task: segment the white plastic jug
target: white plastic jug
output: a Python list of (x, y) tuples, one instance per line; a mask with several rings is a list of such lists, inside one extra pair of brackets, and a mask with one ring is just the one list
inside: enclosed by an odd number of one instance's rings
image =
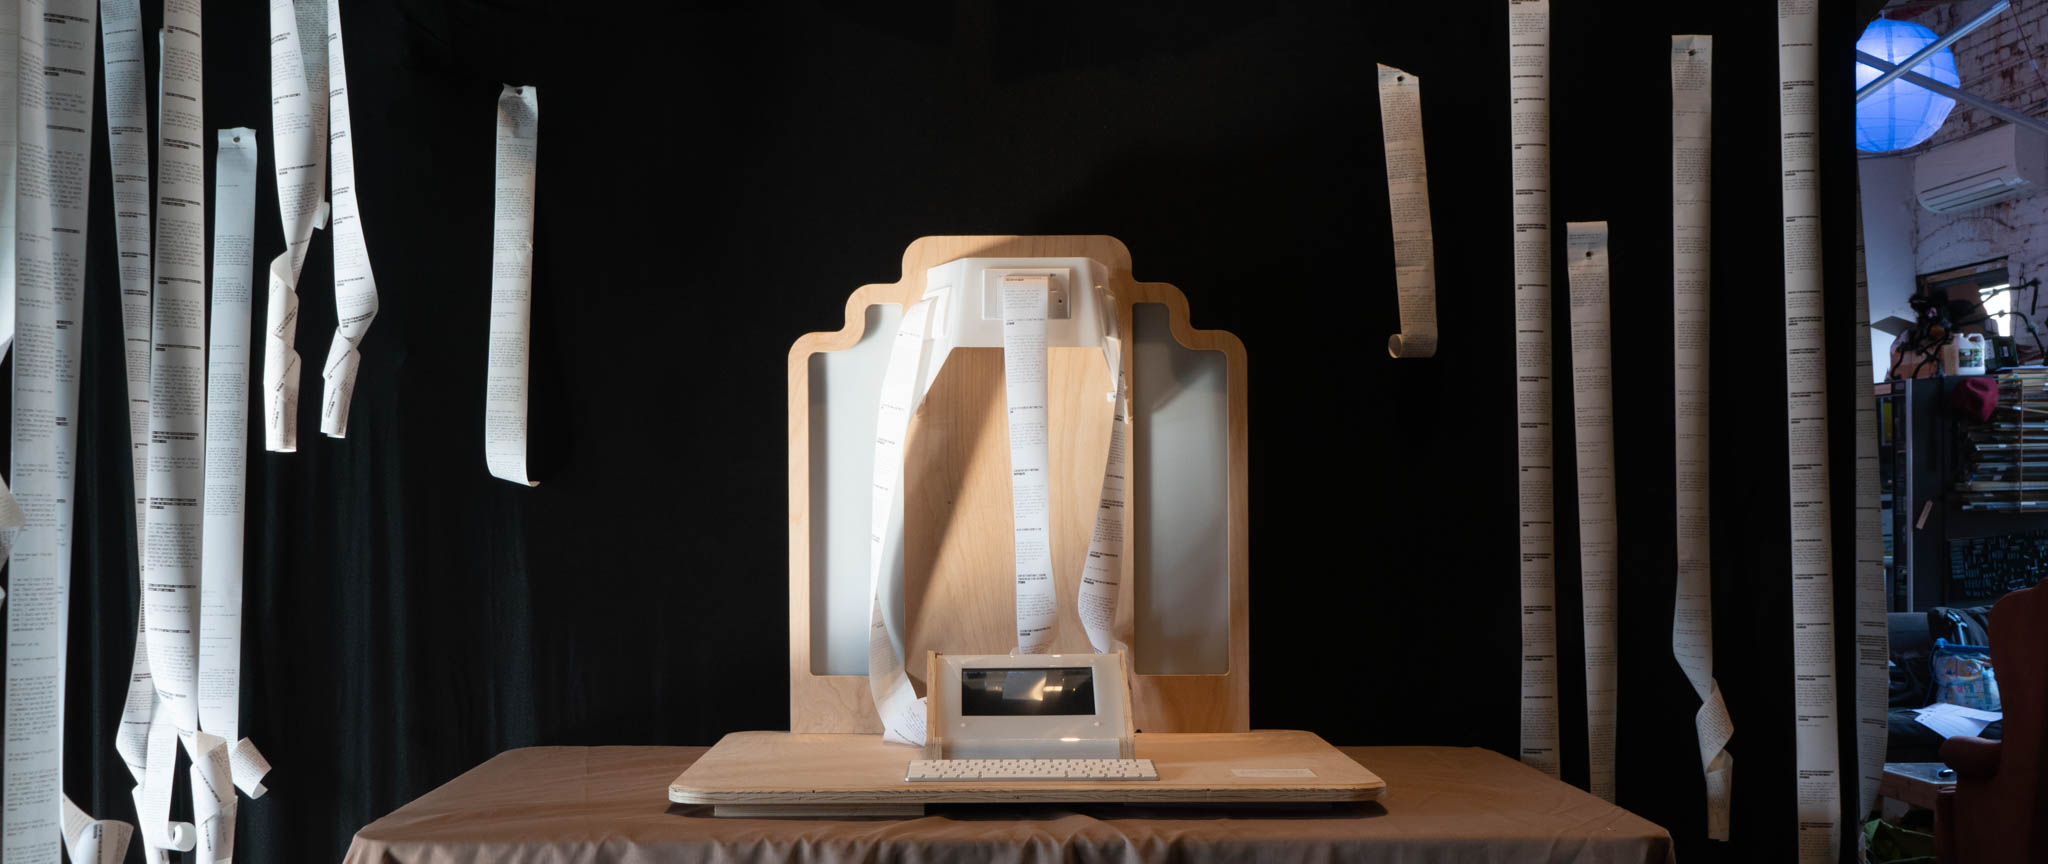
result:
[(1956, 373), (1960, 375), (1982, 375), (1986, 373), (1988, 341), (1981, 333), (1958, 334), (1955, 338), (1956, 350)]

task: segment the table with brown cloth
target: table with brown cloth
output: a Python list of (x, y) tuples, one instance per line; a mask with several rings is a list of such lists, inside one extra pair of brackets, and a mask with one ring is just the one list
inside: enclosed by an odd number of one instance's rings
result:
[(707, 747), (532, 747), (505, 752), (358, 831), (346, 855), (345, 864), (400, 864), (729, 861), (1252, 861), (1538, 861), (1649, 864), (1674, 861), (1672, 842), (1664, 828), (1489, 750), (1440, 747), (1349, 747), (1341, 749), (1389, 783), (1380, 803), (1276, 806), (1026, 805), (991, 804), (932, 806), (923, 817), (717, 818), (708, 806), (670, 804), (668, 785)]

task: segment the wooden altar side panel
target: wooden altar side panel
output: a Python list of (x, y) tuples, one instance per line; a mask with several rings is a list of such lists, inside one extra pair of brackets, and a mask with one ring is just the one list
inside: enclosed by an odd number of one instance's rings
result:
[[(1170, 283), (1131, 283), (1128, 268), (1112, 272), (1113, 290), (1118, 298), (1121, 333), (1132, 333), (1132, 305), (1155, 302), (1167, 307), (1170, 332), (1183, 348), (1223, 353), (1228, 376), (1226, 528), (1227, 532), (1229, 673), (1221, 675), (1132, 675), (1134, 707), (1140, 730), (1163, 732), (1232, 732), (1249, 730), (1249, 600), (1248, 484), (1247, 465), (1248, 419), (1247, 357), (1241, 341), (1230, 332), (1192, 329), (1186, 297)], [(1166, 574), (1152, 574), (1153, 589), (1163, 589)], [(1134, 605), (1127, 591), (1120, 614)], [(1142, 656), (1145, 646), (1136, 644), (1133, 651)]]
[[(1198, 732), (1241, 731), (1249, 728), (1248, 589), (1245, 356), (1241, 343), (1229, 332), (1192, 330), (1185, 298), (1170, 284), (1133, 282), (1129, 254), (1118, 240), (1106, 237), (923, 237), (906, 249), (899, 283), (863, 286), (848, 299), (841, 331), (804, 334), (789, 354), (789, 450), (791, 731), (880, 733), (864, 675), (814, 674), (812, 667), (810, 361), (813, 354), (844, 350), (860, 342), (870, 304), (912, 304), (922, 296), (925, 270), (964, 257), (1091, 257), (1109, 267), (1120, 331), (1130, 338), (1133, 303), (1163, 303), (1175, 341), (1187, 349), (1222, 352), (1228, 369), (1227, 510), (1229, 671), (1220, 675), (1132, 675), (1137, 726), (1144, 731)], [(909, 431), (905, 476), (905, 620), (906, 657), (918, 658), (930, 649), (958, 653), (1005, 653), (1015, 646), (1012, 526), (1001, 351), (981, 348), (954, 350)], [(1109, 431), (1108, 373), (1095, 349), (1056, 348), (1050, 359), (1055, 578), (1062, 611), (1059, 651), (1090, 651), (1073, 603), (1092, 526)], [(1133, 614), (1134, 555), (1127, 550), (1117, 632), (1128, 638)], [(1172, 574), (1155, 574), (1156, 590), (1166, 590)], [(911, 662), (912, 678), (922, 687), (921, 664)]]

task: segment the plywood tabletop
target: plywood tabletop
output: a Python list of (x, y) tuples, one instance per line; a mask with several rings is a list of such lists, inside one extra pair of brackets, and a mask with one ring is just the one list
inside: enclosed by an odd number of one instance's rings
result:
[(922, 756), (918, 748), (886, 743), (878, 735), (742, 732), (729, 734), (670, 785), (670, 801), (691, 804), (919, 804), (1021, 802), (1223, 803), (1375, 801), (1387, 789), (1383, 779), (1312, 733), (1296, 731), (1257, 731), (1234, 733), (1138, 733), (1135, 757), (1152, 760), (1160, 778), (1156, 781), (905, 782), (906, 763)]

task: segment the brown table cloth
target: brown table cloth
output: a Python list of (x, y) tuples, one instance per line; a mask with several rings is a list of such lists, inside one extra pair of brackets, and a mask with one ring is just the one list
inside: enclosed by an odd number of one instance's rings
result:
[(716, 862), (795, 861), (843, 862), (1208, 861), (1651, 862), (1675, 860), (1668, 832), (1648, 821), (1489, 750), (1439, 747), (1350, 747), (1343, 750), (1388, 782), (1388, 793), (1379, 803), (1335, 805), (1168, 807), (1125, 805), (959, 805), (930, 808), (924, 817), (717, 819), (708, 806), (671, 805), (666, 798), (668, 784), (708, 748), (694, 747), (537, 747), (505, 752), (358, 831), (345, 857), (346, 864), (467, 864), (471, 862)]

